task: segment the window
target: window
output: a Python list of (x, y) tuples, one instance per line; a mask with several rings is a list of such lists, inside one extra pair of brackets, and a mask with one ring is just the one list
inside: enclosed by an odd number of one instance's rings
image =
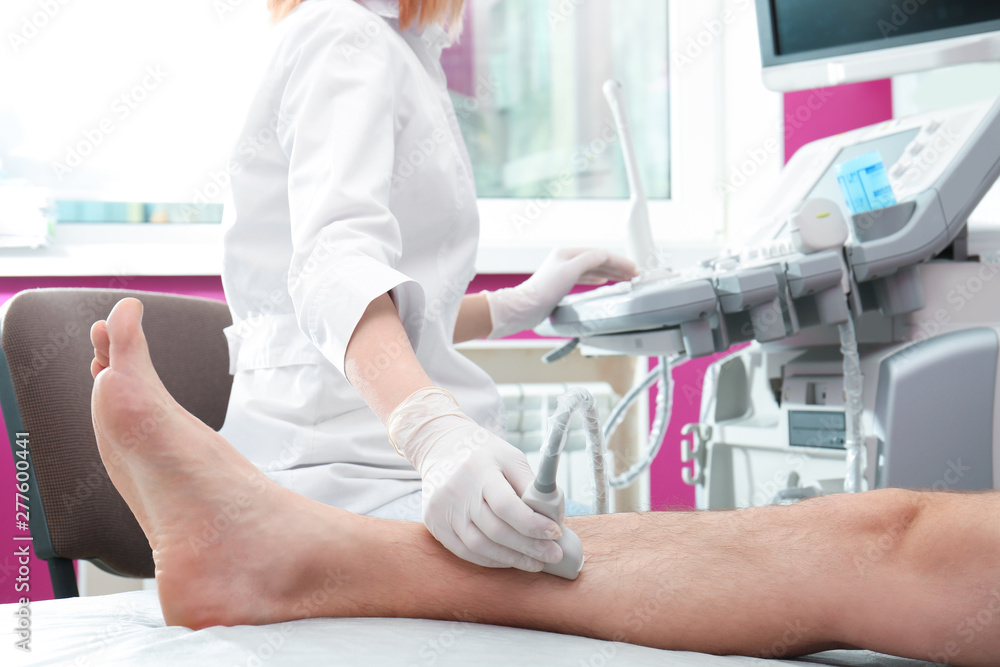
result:
[[(679, 67), (677, 54), (720, 10), (720, 0), (693, 3), (658, 0), (468, 0), (465, 38), (442, 57), (456, 110), (475, 167), (485, 239), (563, 243), (571, 232), (575, 242), (600, 242), (603, 234), (619, 240), (627, 213), (628, 188), (621, 151), (601, 88), (612, 77), (623, 82), (641, 170), (657, 235), (703, 240), (716, 237), (723, 226), (719, 171), (721, 160), (721, 47), (703, 45)], [(4, 0), (0, 24), (8, 28), (0, 52), (0, 90), (12, 91), (0, 97), (0, 156), (6, 175), (54, 188), (62, 222), (218, 222), (226, 183), (225, 166), (269, 54), (272, 35), (263, 0), (173, 0), (169, 2)]]
[(268, 56), (270, 31), (263, 0), (170, 0), (166, 2), (138, 2), (134, 0), (3, 0), (0, 18), (3, 40), (0, 50), (0, 155), (7, 176), (24, 178), (55, 190), (61, 222), (216, 222), (221, 219), (220, 178)]
[(442, 56), (453, 100), (474, 167), (480, 198), (628, 198), (629, 191), (612, 116), (602, 93), (602, 84), (613, 77), (623, 82), (633, 131), (643, 141), (639, 167), (649, 197), (666, 200), (670, 191), (669, 163), (668, 30), (667, 3), (662, 0), (631, 0), (627, 3), (598, 0), (576, 3), (559, 0), (478, 0), (469, 3), (463, 40)]
[[(719, 17), (730, 15), (723, 0), (675, 1), (657, 0), (473, 0), (464, 43), (444, 57), (456, 110), (475, 164), (484, 248), (522, 247), (536, 255), (555, 244), (603, 245), (623, 251), (629, 205), (623, 158), (616, 138), (607, 142), (602, 135), (612, 117), (601, 91), (605, 79), (618, 78), (623, 84), (655, 237), (672, 239), (673, 245), (719, 243), (725, 232), (723, 178), (724, 36), (729, 29)], [(741, 1), (737, 17), (753, 21), (752, 3)], [(685, 259), (676, 254), (663, 257), (666, 263)]]

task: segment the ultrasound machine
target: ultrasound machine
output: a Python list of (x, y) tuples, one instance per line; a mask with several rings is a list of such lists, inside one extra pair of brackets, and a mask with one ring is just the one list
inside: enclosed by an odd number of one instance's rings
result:
[[(994, 103), (941, 110), (900, 118), (813, 142), (798, 151), (785, 168), (757, 224), (752, 243), (675, 273), (656, 266), (641, 251), (649, 246), (641, 197), (634, 197), (630, 250), (644, 272), (636, 279), (564, 298), (540, 332), (570, 338), (586, 351), (662, 357), (664, 363), (737, 349), (709, 367), (705, 377), (699, 421), (684, 428), (684, 480), (695, 487), (698, 508), (744, 507), (792, 501), (809, 496), (886, 487), (979, 490), (1000, 487), (1000, 268), (996, 254), (984, 253), (968, 220), (1000, 176), (1000, 100)], [(765, 85), (780, 92), (874, 79), (968, 62), (1000, 60), (1000, 3), (965, 0), (843, 0), (832, 5), (811, 0), (756, 0)], [(609, 89), (609, 99), (621, 127), (633, 190), (642, 191), (628, 144), (628, 120)]]

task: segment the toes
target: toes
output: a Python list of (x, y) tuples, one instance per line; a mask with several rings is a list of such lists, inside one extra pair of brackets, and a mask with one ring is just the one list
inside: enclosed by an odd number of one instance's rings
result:
[[(143, 307), (141, 302), (134, 298), (124, 298), (115, 305), (108, 317), (104, 328), (108, 339), (108, 353), (109, 365), (123, 370), (134, 363), (149, 363), (148, 351), (141, 325)], [(96, 344), (95, 348), (100, 349)]]
[(90, 331), (90, 337), (95, 350), (95, 355), (100, 359), (104, 359), (103, 363), (107, 366), (107, 361), (110, 344), (107, 331), (107, 324), (105, 320), (100, 320), (93, 324)]
[(99, 372), (110, 365), (109, 355), (110, 343), (107, 330), (107, 324), (105, 320), (101, 320), (94, 323), (91, 328), (90, 335), (94, 348), (94, 358), (91, 365), (91, 372), (93, 377), (96, 378)]

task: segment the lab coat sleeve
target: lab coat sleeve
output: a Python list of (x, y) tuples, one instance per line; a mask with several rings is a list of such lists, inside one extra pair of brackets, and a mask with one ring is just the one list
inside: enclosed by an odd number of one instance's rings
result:
[[(296, 49), (281, 102), (278, 136), (289, 162), (288, 198), (290, 210), (293, 254), (287, 282), (299, 327), (339, 371), (344, 372), (346, 347), (369, 302), (389, 291), (399, 308), (403, 298), (409, 312), (423, 312), (424, 295), (420, 286), (395, 268), (403, 252), (399, 223), (389, 208), (393, 169), (398, 86), (389, 41), (391, 29), (383, 23), (379, 33), (371, 37), (371, 25), (357, 24), (361, 9), (346, 16), (333, 15), (315, 24), (304, 25), (286, 41)], [(415, 348), (420, 333), (407, 325), (407, 332)], [(366, 34), (368, 42), (357, 45), (358, 34)], [(365, 22), (382, 21), (375, 16), (362, 17)]]

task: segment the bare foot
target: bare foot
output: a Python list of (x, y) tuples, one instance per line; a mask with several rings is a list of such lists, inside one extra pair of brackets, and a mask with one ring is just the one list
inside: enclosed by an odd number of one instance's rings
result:
[(262, 624), (317, 615), (316, 595), (321, 593), (323, 615), (357, 615), (361, 612), (354, 600), (371, 599), (369, 590), (359, 590), (364, 580), (356, 564), (364, 564), (368, 532), (361, 525), (372, 520), (317, 503), (273, 483), (218, 434), (176, 403), (161, 383), (152, 366), (141, 325), (142, 304), (131, 297), (117, 303), (107, 321), (96, 322), (91, 331), (94, 345), (92, 412), (99, 449), (109, 475), (135, 515), (152, 549), (161, 604), (167, 624), (199, 628), (215, 625)]

